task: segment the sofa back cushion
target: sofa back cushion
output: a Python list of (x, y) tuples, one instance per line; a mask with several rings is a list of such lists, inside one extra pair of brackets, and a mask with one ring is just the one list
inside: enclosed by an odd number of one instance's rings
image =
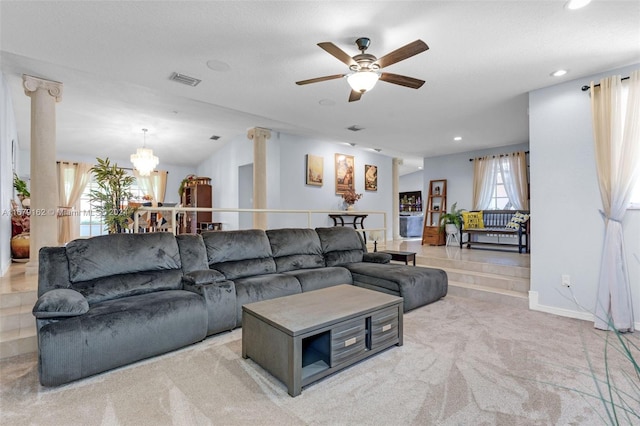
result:
[(271, 247), (265, 231), (256, 229), (251, 230), (225, 231), (216, 231), (206, 232), (202, 234), (207, 253), (208, 264), (211, 269), (215, 269), (223, 273), (228, 280), (276, 272), (275, 262), (272, 256)]
[(339, 266), (351, 263), (363, 261), (364, 249), (364, 245), (362, 239), (354, 229), (346, 227), (331, 227), (327, 228), (315, 228), (320, 240), (322, 249), (324, 255), (326, 266)]
[(314, 229), (298, 229), (290, 228), (288, 229), (281, 229), (267, 230), (266, 233), (269, 240), (272, 252), (276, 265), (277, 272), (284, 272), (294, 270), (324, 267), (325, 263), (319, 238)]
[(179, 250), (175, 237), (170, 233), (147, 233), (145, 234), (114, 234), (85, 239), (80, 239), (69, 242), (66, 247), (66, 251), (69, 267), (69, 280), (73, 283), (124, 274), (128, 274), (146, 271), (156, 271), (180, 269), (181, 265)]

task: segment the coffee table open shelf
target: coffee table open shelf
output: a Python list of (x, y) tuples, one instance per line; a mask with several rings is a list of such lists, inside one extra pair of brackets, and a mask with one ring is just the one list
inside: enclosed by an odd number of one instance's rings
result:
[(394, 345), (402, 346), (402, 298), (349, 285), (340, 285), (319, 290), (243, 305), (242, 358), (250, 358), (285, 384), (291, 397), (299, 395), (303, 387)]

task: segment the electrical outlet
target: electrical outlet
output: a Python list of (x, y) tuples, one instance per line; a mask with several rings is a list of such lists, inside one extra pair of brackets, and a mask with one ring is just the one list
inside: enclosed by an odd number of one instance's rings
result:
[(562, 274), (562, 285), (565, 287), (570, 287), (571, 285), (571, 280), (570, 275), (566, 274)]

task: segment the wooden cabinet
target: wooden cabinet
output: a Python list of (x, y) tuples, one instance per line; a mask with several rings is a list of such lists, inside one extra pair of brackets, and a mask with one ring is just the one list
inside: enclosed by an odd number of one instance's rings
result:
[[(198, 177), (185, 186), (182, 197), (182, 203), (183, 207), (212, 208), (212, 187), (210, 183), (210, 178), (204, 177)], [(197, 233), (201, 228), (201, 223), (212, 223), (212, 212), (186, 212), (182, 221), (181, 233)]]
[(440, 215), (446, 211), (446, 205), (447, 183), (446, 179), (431, 180), (429, 184), (428, 193), (422, 239), (422, 244), (441, 245), (445, 245), (445, 231), (440, 229)]

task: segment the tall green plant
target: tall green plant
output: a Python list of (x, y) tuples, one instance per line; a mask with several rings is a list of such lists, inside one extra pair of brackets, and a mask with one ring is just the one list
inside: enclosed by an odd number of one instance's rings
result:
[(96, 158), (98, 164), (94, 166), (91, 170), (94, 175), (98, 188), (91, 191), (90, 195), (92, 207), (102, 218), (109, 233), (118, 233), (125, 227), (128, 220), (135, 212), (137, 208), (131, 207), (125, 202), (132, 197), (131, 187), (134, 182), (134, 177), (129, 175), (115, 163), (112, 165), (108, 157), (105, 159)]
[(465, 209), (457, 209), (457, 202), (452, 205), (450, 212), (441, 214), (439, 219), (440, 225), (440, 229), (444, 229), (446, 224), (454, 224), (459, 230), (462, 225), (462, 213)]

